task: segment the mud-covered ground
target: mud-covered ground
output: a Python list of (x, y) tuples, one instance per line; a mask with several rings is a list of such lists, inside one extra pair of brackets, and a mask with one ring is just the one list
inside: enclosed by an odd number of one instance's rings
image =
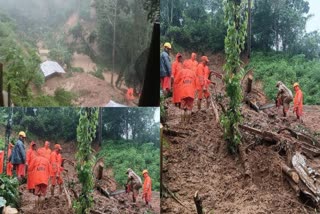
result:
[[(208, 213), (241, 213), (245, 214), (254, 213), (311, 213), (313, 209), (307, 205), (297, 196), (288, 183), (281, 170), (280, 163), (286, 163), (289, 154), (279, 154), (279, 145), (269, 145), (262, 142), (259, 135), (254, 135), (242, 130), (243, 140), (243, 147), (256, 143), (246, 150), (246, 160), (241, 159), (240, 155), (229, 155), (223, 136), (223, 131), (220, 125), (216, 123), (212, 108), (205, 110), (197, 111), (195, 104), (191, 120), (188, 124), (181, 125), (180, 120), (181, 111), (172, 105), (170, 97), (166, 101), (167, 111), (167, 120), (163, 128), (173, 130), (181, 134), (170, 134), (165, 135), (163, 158), (163, 182), (168, 191), (164, 191), (161, 208), (162, 213), (196, 213), (196, 208), (193, 199), (194, 192), (199, 191), (203, 206)], [(274, 108), (262, 111), (259, 114), (243, 103), (241, 112), (244, 117), (243, 124), (261, 130), (276, 132), (284, 127), (289, 127), (300, 132), (315, 136), (319, 141), (320, 123), (320, 106), (305, 106), (303, 123), (297, 122), (291, 108), (288, 118), (282, 118), (280, 109)], [(224, 88), (222, 82), (213, 78), (216, 83), (216, 88), (211, 89), (212, 94), (224, 93)], [(215, 63), (212, 67), (217, 71), (221, 72), (221, 58), (217, 60), (209, 60)], [(286, 138), (292, 145), (297, 141), (285, 131), (280, 135)], [(259, 100), (265, 103), (265, 97), (261, 96)], [(250, 171), (250, 177), (245, 172), (248, 167)], [(226, 100), (221, 100), (222, 104), (226, 105)], [(223, 112), (219, 106), (219, 115)], [(172, 193), (181, 203), (172, 197)], [(203, 101), (202, 110), (206, 106)]]
[[(159, 192), (153, 192), (151, 207), (146, 206), (141, 198), (141, 193), (136, 204), (132, 203), (132, 193), (129, 195), (125, 193), (114, 197), (108, 198), (102, 195), (99, 191), (95, 189), (93, 194), (94, 200), (94, 206), (90, 213), (95, 214), (107, 213), (122, 214), (158, 213), (160, 213), (160, 197)], [(72, 214), (73, 210), (68, 208), (67, 198), (65, 192), (58, 194), (58, 188), (55, 189), (55, 196), (52, 197), (50, 191), (50, 185), (48, 188), (43, 210), (35, 210), (35, 203), (36, 197), (31, 193), (26, 190), (26, 184), (20, 186), (19, 191), (22, 193), (21, 198), (22, 199), (21, 204), (20, 213), (27, 214)], [(71, 200), (76, 199), (68, 187), (72, 184), (74, 190), (79, 195), (82, 186), (78, 183), (76, 169), (66, 161), (64, 168), (67, 169), (63, 173), (63, 179), (67, 190), (68, 189)], [(109, 191), (109, 192), (117, 190), (117, 183), (110, 175), (109, 170), (105, 170), (101, 181), (97, 182), (102, 188)], [(76, 144), (72, 142), (70, 143), (65, 143), (61, 144), (63, 149), (62, 152), (62, 157), (67, 159), (75, 163)]]

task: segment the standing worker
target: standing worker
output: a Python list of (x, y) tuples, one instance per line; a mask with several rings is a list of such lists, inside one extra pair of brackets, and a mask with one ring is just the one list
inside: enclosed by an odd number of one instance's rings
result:
[(54, 148), (54, 152), (53, 150), (50, 157), (50, 167), (51, 185), (51, 196), (53, 196), (55, 187), (58, 183), (59, 187), (59, 194), (62, 194), (62, 187), (63, 181), (61, 177), (61, 173), (63, 170), (62, 166), (61, 168), (62, 162), (62, 158), (61, 153), (60, 155), (62, 149), (60, 145), (61, 144), (55, 144)]
[[(36, 204), (36, 208), (39, 210), (43, 208), (44, 198), (46, 195), (49, 177), (50, 175), (50, 166), (49, 161), (44, 155), (44, 153), (41, 153), (32, 160), (29, 167), (32, 172), (33, 170), (34, 176), (34, 183), (35, 189), (34, 194), (38, 197), (35, 203)], [(41, 196), (43, 196), (43, 200), (41, 200)]]
[(210, 104), (209, 99), (210, 95), (209, 90), (209, 84), (210, 82), (208, 78), (209, 78), (210, 73), (209, 69), (207, 65), (209, 61), (207, 56), (202, 56), (201, 59), (201, 63), (198, 65), (196, 74), (197, 76), (197, 84), (198, 100), (197, 104), (198, 106), (198, 110), (202, 109), (201, 108), (201, 102), (204, 96), (205, 100), (206, 98), (207, 103), (207, 107), (208, 109)]
[(139, 190), (142, 186), (142, 182), (140, 177), (130, 168), (129, 168), (126, 173), (128, 176), (126, 187), (126, 192), (129, 193), (130, 193), (131, 190), (133, 193), (133, 201), (135, 204), (136, 200), (136, 199), (139, 193)]
[(294, 101), (293, 113), (296, 113), (297, 119), (300, 121), (302, 121), (301, 116), (302, 118), (303, 112), (303, 94), (298, 83), (294, 83), (293, 87), (294, 87), (295, 94)]
[(10, 155), (11, 157), (12, 151), (12, 150), (14, 146), (12, 143), (9, 143), (8, 151), (8, 155), (7, 166), (6, 172), (8, 176), (12, 176), (12, 172), (13, 166), (9, 159)]
[(38, 151), (39, 154), (43, 154), (41, 155), (49, 160), (50, 160), (51, 151), (50, 147), (50, 143), (49, 141), (45, 141), (44, 147), (39, 148)]
[(176, 78), (181, 71), (182, 67), (182, 56), (179, 52), (176, 56), (176, 60), (175, 60), (172, 65), (172, 69), (173, 87), (173, 95), (172, 99), (175, 106), (180, 107), (181, 98), (180, 97), (180, 86), (176, 80), (175, 78)]
[(149, 175), (148, 176), (148, 171), (144, 169), (142, 173), (144, 178), (143, 189), (142, 199), (144, 199), (146, 203), (146, 205), (150, 206), (151, 199), (152, 193), (152, 181)]
[(276, 106), (279, 107), (281, 105), (283, 105), (283, 114), (285, 118), (287, 115), (287, 113), (290, 107), (290, 102), (292, 102), (293, 98), (293, 96), (291, 90), (286, 87), (283, 82), (279, 81), (278, 81), (276, 85), (277, 89), (278, 87), (278, 92), (276, 100)]
[(191, 56), (191, 58), (184, 61), (183, 64), (184, 68), (191, 69), (192, 71), (196, 72), (198, 64), (197, 60), (196, 59), (197, 56), (196, 53), (192, 53)]
[(34, 175), (33, 171), (29, 167), (33, 159), (38, 155), (37, 152), (36, 148), (36, 144), (33, 140), (30, 145), (30, 147), (27, 152), (26, 155), (27, 173), (27, 188), (29, 191), (30, 192), (34, 192), (35, 185), (34, 184)]
[(20, 181), (18, 182), (22, 182), (22, 181), (25, 176), (25, 170), (26, 156), (24, 142), (26, 138), (26, 136), (25, 132), (21, 131), (19, 133), (19, 138), (16, 143), (12, 151), (12, 153), (10, 159), (9, 159), (13, 165), (13, 169), (15, 170), (17, 178)]
[(194, 72), (190, 69), (182, 69), (178, 76), (176, 77), (177, 81), (180, 86), (181, 107), (183, 111), (182, 115), (181, 116), (181, 121), (182, 123), (186, 122), (190, 122), (189, 121), (191, 117), (191, 112), (193, 108), (193, 105), (196, 88), (196, 78), (197, 78)]
[(160, 58), (160, 73), (161, 87), (165, 96), (168, 94), (171, 89), (171, 62), (170, 58), (169, 53), (171, 49), (171, 44), (167, 42), (164, 45), (164, 51), (161, 53)]

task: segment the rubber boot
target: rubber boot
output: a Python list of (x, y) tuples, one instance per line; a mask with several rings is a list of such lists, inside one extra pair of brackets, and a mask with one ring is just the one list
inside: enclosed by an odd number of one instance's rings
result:
[(197, 101), (198, 109), (199, 110), (201, 110), (201, 100), (199, 100)]
[(62, 192), (62, 185), (59, 185), (59, 193), (61, 196)]
[(54, 196), (54, 186), (51, 186), (51, 190), (50, 188), (51, 192), (51, 196)]

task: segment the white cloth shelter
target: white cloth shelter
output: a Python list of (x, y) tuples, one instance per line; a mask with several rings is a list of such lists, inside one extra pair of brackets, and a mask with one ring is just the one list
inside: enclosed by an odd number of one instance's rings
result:
[(56, 62), (52, 61), (46, 61), (40, 64), (40, 66), (41, 70), (45, 77), (47, 77), (55, 73), (66, 73), (62, 67)]
[(127, 107), (127, 106), (114, 102), (115, 101), (110, 100), (109, 103), (104, 107)]

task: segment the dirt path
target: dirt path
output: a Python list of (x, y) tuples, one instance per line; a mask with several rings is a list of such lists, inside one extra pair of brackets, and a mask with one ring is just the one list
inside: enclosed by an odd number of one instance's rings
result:
[[(170, 97), (166, 102), (168, 117), (165, 127), (178, 132), (182, 132), (187, 134), (175, 136), (165, 136), (164, 150), (163, 155), (164, 160), (163, 171), (163, 182), (168, 188), (184, 205), (180, 204), (167, 193), (161, 200), (161, 213), (197, 213), (193, 200), (194, 193), (198, 190), (203, 202), (203, 206), (207, 212), (222, 213), (238, 213), (242, 214), (259, 213), (311, 213), (312, 211), (296, 194), (289, 185), (281, 171), (280, 164), (288, 160), (286, 155), (281, 156), (275, 147), (259, 144), (259, 137), (243, 133), (243, 142), (246, 147), (255, 141), (257, 145), (247, 151), (247, 160), (243, 160), (238, 156), (233, 156), (228, 153), (226, 143), (223, 137), (223, 131), (220, 125), (216, 124), (212, 109), (197, 111), (195, 106), (190, 124), (180, 125), (181, 110), (173, 106)], [(277, 132), (283, 126), (313, 134), (320, 131), (320, 106), (305, 106), (305, 115), (303, 124), (296, 121), (291, 108), (288, 118), (281, 118), (281, 109), (274, 108), (258, 113), (244, 104), (241, 111), (244, 118), (243, 123), (258, 129)], [(210, 61), (214, 62), (213, 69), (220, 72), (222, 71), (223, 58), (210, 57)], [(215, 88), (210, 88), (213, 94), (224, 94), (224, 86), (220, 80), (213, 80), (217, 83)], [(245, 172), (244, 161), (250, 166), (251, 177), (247, 177)], [(283, 134), (291, 142), (297, 142), (290, 136)], [(260, 102), (265, 102), (265, 97), (261, 96)], [(222, 104), (226, 105), (226, 100), (222, 100)], [(318, 163), (319, 158), (313, 160)], [(257, 86), (254, 90), (260, 90)]]

